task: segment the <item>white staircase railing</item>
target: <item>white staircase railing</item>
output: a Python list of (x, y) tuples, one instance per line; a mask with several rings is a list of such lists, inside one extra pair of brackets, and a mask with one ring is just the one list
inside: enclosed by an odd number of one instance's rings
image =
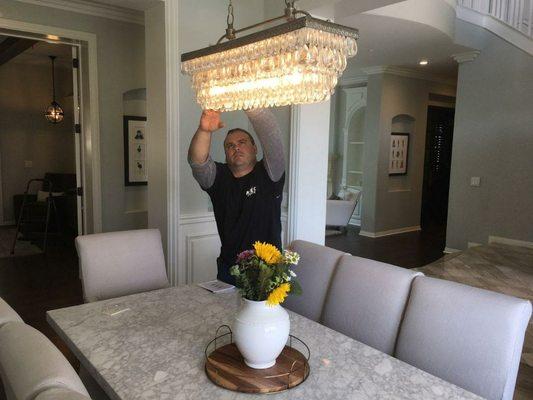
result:
[(533, 39), (533, 0), (458, 0), (458, 4), (464, 7), (485, 15), (489, 15), (509, 26), (517, 30), (528, 37)]

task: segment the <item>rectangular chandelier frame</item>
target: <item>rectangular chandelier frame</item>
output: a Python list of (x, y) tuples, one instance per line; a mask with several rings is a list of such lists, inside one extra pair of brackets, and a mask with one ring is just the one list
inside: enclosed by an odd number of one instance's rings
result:
[(359, 37), (359, 33), (357, 29), (348, 27), (319, 19), (306, 15), (306, 16), (298, 18), (276, 26), (257, 32), (204, 48), (190, 52), (182, 54), (181, 61), (183, 62), (233, 49), (281, 35), (303, 28), (310, 28), (325, 32), (353, 38), (357, 40)]

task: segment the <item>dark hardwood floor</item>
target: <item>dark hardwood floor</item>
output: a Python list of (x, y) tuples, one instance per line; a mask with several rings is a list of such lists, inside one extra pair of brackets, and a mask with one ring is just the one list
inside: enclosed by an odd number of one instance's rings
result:
[(71, 246), (50, 246), (46, 255), (41, 254), (26, 256), (0, 258), (0, 295), (23, 319), (27, 323), (45, 334), (65, 355), (74, 367), (78, 367), (78, 362), (62, 341), (55, 333), (46, 321), (46, 311), (83, 303), (81, 284), (79, 278), (77, 254), (73, 245)]
[(418, 232), (412, 232), (376, 238), (372, 238), (360, 236), (358, 227), (349, 227), (345, 234), (326, 237), (325, 245), (358, 256), (375, 260), (407, 268), (415, 268), (424, 266), (441, 258), (445, 247), (446, 230), (445, 226), (434, 226)]

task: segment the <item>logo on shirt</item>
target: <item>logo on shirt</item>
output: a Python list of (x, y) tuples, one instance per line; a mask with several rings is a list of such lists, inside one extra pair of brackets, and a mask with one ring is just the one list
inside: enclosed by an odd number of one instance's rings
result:
[(255, 194), (256, 194), (256, 187), (254, 187), (256, 186), (252, 187), (246, 191), (246, 196), (249, 197)]

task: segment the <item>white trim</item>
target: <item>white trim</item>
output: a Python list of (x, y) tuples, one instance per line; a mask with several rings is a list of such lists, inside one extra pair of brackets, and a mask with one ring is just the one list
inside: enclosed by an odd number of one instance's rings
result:
[(171, 284), (176, 285), (186, 282), (186, 266), (179, 265), (180, 239), (180, 227), (178, 223), (180, 214), (179, 183), (180, 170), (179, 165), (180, 157), (179, 136), (179, 81), (180, 77), (179, 36), (178, 23), (179, 19), (178, 0), (166, 0), (165, 5), (166, 62), (166, 119), (167, 167), (166, 172), (167, 180), (166, 184), (167, 188), (167, 268)]
[(351, 77), (341, 77), (339, 81), (338, 86), (348, 86), (360, 84), (369, 82), (368, 81), (368, 75), (364, 74), (365, 75), (359, 75)]
[(17, 0), (17, 1), (30, 4), (64, 10), (76, 13), (94, 16), (143, 25), (144, 25), (144, 13), (140, 11), (102, 3), (96, 3), (80, 0)]
[(443, 249), (443, 253), (447, 254), (458, 253), (456, 252), (461, 252), (462, 250), (457, 249), (448, 247), (445, 247), (444, 251)]
[(533, 242), (529, 241), (525, 241), (507, 238), (495, 236), (489, 236), (488, 241), (489, 244), (496, 243), (500, 244), (504, 244), (514, 246), (524, 247), (529, 248), (533, 248)]
[(403, 67), (391, 66), (375, 66), (361, 69), (368, 75), (383, 74), (388, 74), (417, 79), (433, 82), (454, 86), (456, 86), (456, 80), (454, 79), (443, 78), (429, 73)]
[[(100, 132), (98, 88), (97, 47), (97, 36), (92, 33), (30, 23), (14, 20), (0, 18), (0, 28), (39, 35), (52, 35), (65, 39), (82, 41), (87, 42), (88, 52), (88, 65), (87, 78), (89, 83), (90, 123), (91, 131), (84, 130), (88, 135), (90, 142), (92, 189), (92, 194), (93, 232), (98, 233), (102, 231), (102, 202), (101, 187), (100, 164)], [(87, 121), (86, 115), (83, 115), (82, 121)], [(85, 145), (83, 148), (85, 153), (88, 150)]]
[(533, 56), (533, 40), (519, 30), (509, 26), (491, 15), (486, 15), (462, 6), (458, 4), (456, 8), (456, 15), (458, 19), (474, 24), (486, 29), (515, 46), (528, 53)]
[(148, 211), (149, 210), (139, 209), (135, 209), (131, 210), (127, 210), (123, 213), (127, 215), (132, 214), (147, 213)]
[(187, 262), (186, 269), (186, 279), (184, 283), (190, 284), (194, 282), (194, 263), (192, 247), (195, 240), (198, 240), (211, 237), (218, 237), (218, 232), (201, 232), (203, 233), (190, 234), (186, 235), (185, 239), (186, 245), (186, 258)]
[(466, 62), (470, 62), (476, 59), (480, 52), (476, 50), (465, 52), (451, 55), (451, 56), (456, 62), (460, 64)]
[(206, 212), (208, 213), (194, 214), (188, 214), (180, 215), (179, 218), (179, 224), (182, 225), (191, 225), (201, 223), (215, 222), (214, 212)]
[(298, 149), (300, 145), (301, 136), (300, 131), (300, 106), (291, 106), (291, 111), (290, 124), (291, 122), (290, 137), (289, 176), (288, 210), (287, 229), (287, 243), (291, 243), (298, 238), (297, 214), (298, 206), (298, 177), (299, 155)]
[(376, 238), (381, 237), (388, 236), (405, 233), (411, 232), (420, 231), (421, 229), (420, 225), (416, 226), (408, 227), (394, 229), (390, 230), (376, 232), (362, 231), (359, 232), (359, 235), (372, 238)]

